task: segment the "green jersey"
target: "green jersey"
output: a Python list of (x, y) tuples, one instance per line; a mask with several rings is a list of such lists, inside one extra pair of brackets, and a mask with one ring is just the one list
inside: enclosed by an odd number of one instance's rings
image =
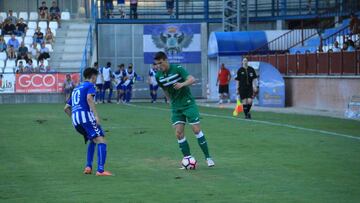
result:
[(185, 81), (189, 75), (187, 71), (180, 65), (173, 64), (169, 64), (169, 68), (167, 72), (157, 71), (156, 76), (155, 76), (159, 86), (170, 95), (171, 105), (173, 109), (180, 109), (186, 107), (190, 105), (195, 104), (195, 101), (188, 86), (177, 89), (179, 90), (174, 89), (173, 85), (178, 82), (180, 83)]

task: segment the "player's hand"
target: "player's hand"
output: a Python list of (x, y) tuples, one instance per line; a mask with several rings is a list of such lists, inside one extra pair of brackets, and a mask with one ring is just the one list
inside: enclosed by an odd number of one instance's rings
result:
[(177, 90), (183, 87), (185, 85), (182, 83), (176, 83), (172, 86), (175, 87), (173, 88)]

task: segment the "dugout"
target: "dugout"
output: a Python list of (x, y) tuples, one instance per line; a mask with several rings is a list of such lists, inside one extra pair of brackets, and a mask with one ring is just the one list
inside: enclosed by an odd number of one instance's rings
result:
[[(218, 100), (218, 88), (216, 85), (217, 75), (219, 68), (222, 63), (229, 69), (232, 75), (233, 76), (229, 86), (231, 100), (236, 100), (236, 82), (233, 78), (235, 78), (237, 70), (241, 65), (243, 56), (247, 54), (250, 51), (262, 46), (268, 42), (268, 38), (266, 32), (262, 31), (250, 31), (246, 32), (212, 32), (210, 35), (208, 45), (208, 90), (207, 95), (209, 100)], [(285, 107), (285, 84), (282, 76), (277, 69), (270, 64), (263, 62), (256, 62), (252, 61), (248, 64), (255, 68), (259, 76), (259, 89), (258, 102), (254, 103), (260, 106), (279, 107)]]

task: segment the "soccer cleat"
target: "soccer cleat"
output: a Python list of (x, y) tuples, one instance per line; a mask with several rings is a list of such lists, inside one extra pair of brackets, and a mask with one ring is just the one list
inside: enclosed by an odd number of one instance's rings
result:
[(215, 164), (214, 162), (211, 158), (207, 158), (206, 161), (206, 162), (208, 166), (208, 167), (212, 167), (216, 165)]
[(92, 174), (92, 168), (88, 167), (86, 167), (83, 172), (85, 174)]
[(101, 173), (97, 171), (96, 174), (96, 176), (112, 176), (112, 173), (109, 171), (104, 171)]

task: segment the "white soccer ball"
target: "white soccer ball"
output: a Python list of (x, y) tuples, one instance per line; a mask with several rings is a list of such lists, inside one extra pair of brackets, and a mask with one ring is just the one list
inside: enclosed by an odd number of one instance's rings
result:
[(195, 170), (196, 168), (197, 162), (195, 158), (191, 156), (187, 156), (189, 157), (184, 157), (181, 162), (182, 166), (187, 170)]

